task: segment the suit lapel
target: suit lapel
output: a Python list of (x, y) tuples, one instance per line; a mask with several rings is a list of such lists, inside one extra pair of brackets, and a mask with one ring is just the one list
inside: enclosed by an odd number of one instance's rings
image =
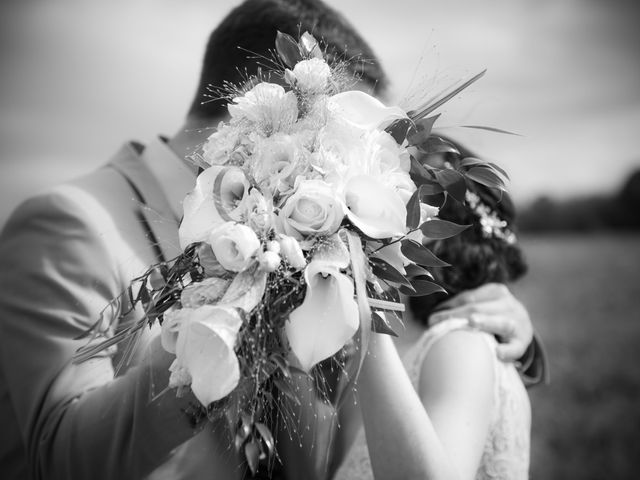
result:
[(139, 157), (144, 147), (140, 143), (131, 142), (124, 145), (108, 164), (120, 173), (127, 181), (138, 198), (140, 205), (141, 222), (147, 231), (147, 236), (160, 261), (171, 260), (181, 253), (178, 236), (178, 222), (162, 190), (160, 185), (151, 171)]

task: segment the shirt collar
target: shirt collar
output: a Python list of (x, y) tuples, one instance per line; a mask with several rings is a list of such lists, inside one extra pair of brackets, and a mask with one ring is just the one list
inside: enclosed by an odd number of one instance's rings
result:
[(146, 165), (153, 173), (161, 187), (177, 220), (180, 220), (183, 214), (182, 203), (185, 196), (194, 187), (196, 176), (195, 168), (191, 169), (169, 146), (165, 139), (156, 136), (146, 147), (142, 153), (141, 158)]

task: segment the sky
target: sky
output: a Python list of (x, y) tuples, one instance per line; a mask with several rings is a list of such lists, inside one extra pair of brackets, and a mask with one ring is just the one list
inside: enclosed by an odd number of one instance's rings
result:
[[(496, 161), (511, 173), (511, 193), (521, 206), (544, 194), (555, 198), (606, 193), (618, 188), (633, 169), (640, 168), (640, 57), (639, 8), (634, 0), (449, 0), (440, 2), (419, 0), (330, 0), (326, 1), (344, 14), (371, 44), (392, 81), (390, 101), (409, 108), (419, 98), (487, 68), (487, 75), (440, 110), (442, 132), (463, 142), (483, 156)], [(239, 0), (4, 0), (0, 7), (0, 223), (22, 199), (50, 185), (85, 173), (103, 164), (126, 139), (148, 140), (158, 133), (174, 134), (180, 127), (196, 85), (202, 53), (209, 32)], [(490, 126), (520, 133), (518, 137), (459, 128), (469, 124)]]

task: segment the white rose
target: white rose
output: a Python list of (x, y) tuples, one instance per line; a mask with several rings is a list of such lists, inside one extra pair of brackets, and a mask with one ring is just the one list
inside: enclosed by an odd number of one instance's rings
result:
[[(213, 228), (228, 220), (241, 220), (246, 208), (249, 184), (242, 170), (236, 167), (213, 166), (205, 170), (198, 176), (194, 190), (187, 195), (183, 202), (184, 215), (179, 230), (180, 246), (184, 249), (191, 243), (205, 241)], [(216, 193), (218, 193), (218, 201), (216, 201)]]
[(209, 242), (218, 261), (227, 271), (241, 272), (248, 268), (254, 261), (254, 257), (257, 251), (260, 247), (260, 242), (254, 231), (246, 225), (240, 224), (233, 222), (225, 222), (211, 231), (209, 238)]
[(317, 236), (329, 236), (337, 231), (344, 217), (344, 212), (342, 204), (330, 185), (320, 180), (299, 180), (293, 194), (287, 198), (278, 215), (278, 224), (280, 232), (293, 237), (301, 242), (302, 248), (310, 248), (311, 243), (304, 241)]
[(241, 97), (234, 98), (233, 103), (229, 104), (228, 109), (233, 121), (237, 122), (245, 120), (251, 122), (263, 133), (267, 136), (279, 131), (285, 132), (289, 131), (298, 118), (297, 98), (293, 92), (286, 92), (282, 86), (272, 83), (262, 82), (255, 86)]
[(396, 191), (386, 186), (371, 176), (362, 175), (351, 178), (345, 185), (344, 200), (347, 210), (347, 216), (352, 223), (368, 237), (378, 239), (402, 236), (406, 231), (406, 208), (405, 204)]
[(293, 68), (292, 74), (295, 79), (295, 83), (298, 88), (304, 92), (315, 93), (321, 93), (327, 88), (331, 74), (331, 70), (328, 64), (323, 60), (319, 58), (311, 58), (311, 59), (299, 61)]
[(302, 250), (298, 241), (293, 237), (285, 235), (280, 235), (279, 238), (280, 251), (282, 256), (288, 264), (295, 269), (301, 269), (307, 264)]

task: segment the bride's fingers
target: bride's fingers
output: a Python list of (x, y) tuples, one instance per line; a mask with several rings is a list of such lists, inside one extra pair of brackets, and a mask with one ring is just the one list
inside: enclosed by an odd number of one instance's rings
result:
[(429, 319), (429, 324), (434, 325), (448, 319), (457, 318), (468, 318), (473, 315), (496, 315), (503, 314), (508, 307), (502, 300), (494, 300), (490, 301), (467, 304), (453, 308), (450, 308), (439, 310), (432, 314)]
[(507, 316), (496, 314), (490, 315), (479, 313), (474, 313), (469, 318), (469, 322), (470, 326), (477, 328), (481, 330), (498, 336), (506, 343), (510, 343), (513, 339), (517, 338), (516, 324), (512, 318)]
[(496, 348), (496, 354), (500, 360), (507, 362), (514, 362), (524, 355), (528, 342), (518, 334), (516, 323), (511, 317), (507, 317), (500, 315), (487, 315), (475, 314), (471, 316), (469, 321), (470, 325), (492, 334), (499, 336), (503, 343), (499, 343)]
[(517, 339), (513, 339), (511, 342), (498, 345), (496, 349), (496, 353), (499, 359), (506, 362), (514, 362), (519, 359), (523, 356), (525, 352), (527, 347), (524, 343)]

